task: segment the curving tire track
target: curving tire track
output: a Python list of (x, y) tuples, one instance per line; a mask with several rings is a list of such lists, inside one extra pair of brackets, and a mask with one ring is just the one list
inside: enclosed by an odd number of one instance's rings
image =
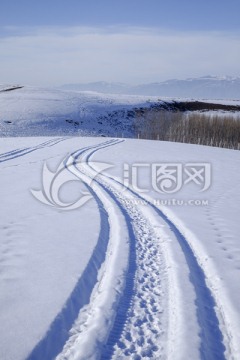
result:
[[(167, 291), (167, 286), (163, 287), (165, 269), (163, 257), (159, 245), (158, 238), (149, 222), (137, 208), (132, 206), (126, 206), (124, 197), (121, 193), (102, 183), (94, 178), (94, 174), (87, 173), (91, 168), (86, 169), (81, 167), (77, 167), (78, 158), (86, 152), (81, 150), (73, 154), (77, 170), (92, 178), (95, 184), (109, 196), (121, 212), (127, 225), (129, 242), (128, 268), (125, 277), (125, 287), (119, 299), (114, 321), (110, 322), (111, 331), (105, 344), (102, 349), (102, 359), (120, 358), (119, 356), (127, 357), (136, 355), (161, 358), (164, 350), (160, 344), (166, 336), (164, 329), (166, 326), (166, 316), (163, 311), (164, 305), (164, 291)], [(115, 144), (116, 140), (109, 143), (96, 146), (94, 150)]]
[[(166, 342), (168, 337), (168, 319), (164, 309), (167, 307), (168, 277), (166, 273), (167, 266), (159, 235), (151, 225), (145, 213), (141, 212), (136, 205), (128, 203), (120, 189), (124, 186), (114, 178), (103, 174), (99, 175), (89, 162), (92, 155), (97, 151), (103, 148), (118, 144), (124, 140), (110, 140), (104, 143), (78, 150), (70, 155), (74, 160), (73, 164), (76, 171), (84, 177), (90, 179), (91, 183), (87, 185), (98, 205), (108, 217), (106, 204), (100, 198), (98, 192), (104, 193), (121, 213), (126, 223), (129, 241), (128, 265), (125, 275), (125, 285), (120, 293), (116, 293), (111, 301), (114, 313), (109, 315), (108, 324), (108, 336), (101, 339), (94, 358), (109, 359), (135, 359), (148, 358), (159, 359), (168, 357)], [(194, 289), (196, 297), (195, 305), (197, 310), (197, 318), (200, 331), (199, 337), (201, 341), (199, 355), (201, 359), (225, 359), (225, 347), (223, 339), (215, 309), (216, 305), (214, 298), (206, 283), (206, 276), (187, 240), (176, 226), (161, 210), (132, 190), (126, 190), (133, 198), (144, 200), (160, 219), (165, 222), (182, 249), (190, 274), (189, 279)], [(101, 260), (95, 270), (95, 274), (84, 303), (82, 301), (82, 294), (75, 288), (62, 311), (53, 322), (48, 333), (29, 356), (28, 360), (39, 359), (51, 359), (59, 353), (58, 359), (83, 359), (87, 357), (74, 357), (71, 352), (60, 352), (71, 338), (70, 329), (84, 304), (90, 303), (93, 295), (97, 298), (100, 294), (94, 290), (98, 280), (98, 274), (100, 267), (105, 261), (109, 253), (108, 244), (110, 227), (108, 222), (108, 240), (105, 239), (105, 248), (97, 249), (95, 255), (101, 250)], [(70, 316), (69, 310), (73, 302), (77, 303), (74, 317)], [(85, 165), (78, 167), (79, 159), (86, 160)], [(88, 267), (82, 277), (86, 276), (89, 271)], [(67, 161), (65, 165), (71, 171)], [(58, 343), (57, 349), (53, 343)], [(99, 236), (98, 243), (102, 242)], [(103, 276), (101, 281), (106, 281)], [(74, 344), (70, 341), (70, 347)]]
[[(82, 180), (96, 202), (98, 207), (100, 218), (100, 231), (96, 245), (85, 269), (78, 281), (60, 313), (59, 312), (51, 324), (48, 331), (44, 337), (36, 346), (32, 351), (27, 358), (27, 360), (31, 360), (54, 359), (62, 350), (69, 337), (69, 332), (74, 322), (77, 318), (80, 310), (87, 304), (89, 303), (92, 291), (98, 279), (98, 273), (100, 268), (106, 257), (107, 250), (109, 239), (110, 226), (109, 223), (109, 215), (101, 200), (87, 183)], [(92, 147), (87, 147), (81, 150), (81, 153), (87, 150)]]
[[(223, 335), (220, 329), (219, 321), (215, 310), (216, 306), (216, 303), (212, 294), (206, 283), (206, 277), (203, 270), (198, 262), (196, 257), (192, 249), (187, 240), (177, 227), (163, 212), (150, 202), (145, 199), (131, 189), (125, 189), (137, 198), (143, 200), (165, 221), (177, 240), (182, 250), (189, 268), (190, 276), (190, 280), (195, 290), (196, 298), (197, 315), (199, 326), (201, 331), (199, 335), (201, 339), (200, 354), (202, 359), (225, 359), (225, 346), (223, 342)], [(114, 182), (123, 187), (123, 185), (115, 179), (101, 173), (101, 177), (111, 181), (112, 187)], [(94, 149), (86, 156), (86, 162), (89, 163), (90, 157), (99, 149)]]
[[(29, 360), (55, 359), (57, 355), (61, 353), (70, 336), (70, 331), (80, 312), (86, 305), (90, 303), (90, 299), (94, 288), (99, 280), (99, 272), (108, 254), (110, 226), (109, 221), (109, 212), (99, 196), (96, 193), (88, 184), (84, 179), (81, 179), (96, 202), (98, 207), (100, 218), (100, 231), (97, 243), (86, 267), (69, 297), (66, 301), (63, 308), (50, 325), (49, 329), (45, 335), (35, 347), (26, 359)], [(78, 156), (88, 150), (97, 147), (95, 146), (88, 146), (77, 152)], [(68, 158), (65, 163), (65, 167), (69, 168), (68, 159), (70, 159), (70, 165), (72, 165), (73, 152)], [(111, 144), (113, 141), (108, 141), (103, 144)]]

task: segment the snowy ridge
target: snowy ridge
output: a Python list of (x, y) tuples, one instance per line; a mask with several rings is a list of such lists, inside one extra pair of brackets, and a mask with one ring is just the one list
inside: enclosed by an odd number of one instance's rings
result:
[(172, 79), (161, 82), (131, 86), (126, 84), (100, 82), (84, 84), (70, 84), (62, 86), (62, 89), (80, 91), (95, 91), (105, 93), (125, 94), (136, 95), (171, 97), (205, 99), (211, 99), (240, 100), (240, 77), (222, 76), (209, 76), (211, 75), (197, 78), (189, 78), (184, 80)]
[(159, 99), (155, 98), (143, 97), (145, 96), (107, 95), (97, 93), (87, 92), (80, 93), (51, 89), (45, 89), (30, 87), (26, 87), (10, 92), (2, 92), (0, 95), (0, 105), (1, 109), (0, 120), (0, 137), (21, 136), (65, 136), (69, 135), (78, 136), (103, 136), (114, 135), (120, 137), (123, 135), (127, 136), (131, 136), (133, 132), (133, 126), (132, 121), (134, 107), (149, 107)]
[[(91, 136), (136, 137), (136, 114), (142, 111), (153, 107), (164, 110), (181, 110), (181, 102), (196, 102), (190, 98), (185, 100), (152, 96), (117, 95), (88, 92), (67, 91), (52, 89), (45, 89), (30, 87), (17, 88), (13, 91), (3, 92), (0, 93), (0, 137), (33, 136)], [(219, 104), (218, 108), (224, 108), (225, 104), (229, 105), (239, 115), (239, 101), (214, 100), (212, 103)], [(208, 99), (205, 104), (211, 102)], [(184, 108), (186, 104), (182, 104)]]

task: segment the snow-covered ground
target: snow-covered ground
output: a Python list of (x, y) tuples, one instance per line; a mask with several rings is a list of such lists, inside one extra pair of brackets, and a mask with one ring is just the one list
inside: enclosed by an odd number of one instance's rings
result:
[[(108, 95), (90, 92), (75, 92), (51, 89), (47, 88), (45, 89), (26, 86), (20, 89), (4, 92), (0, 92), (0, 136), (53, 136), (62, 135), (84, 136), (88, 135), (99, 136), (103, 135), (118, 136), (133, 136), (132, 118), (133, 114), (130, 112), (136, 107), (147, 107), (152, 103), (159, 101), (157, 97), (136, 96), (112, 95)], [(5, 89), (10, 88), (6, 86), (1, 86)]]
[[(175, 101), (179, 102), (184, 101), (196, 101), (192, 99), (185, 99), (161, 98), (152, 96), (116, 95), (87, 92), (68, 91), (45, 88), (39, 88), (27, 86), (0, 85), (0, 137), (27, 136), (99, 136), (128, 137), (136, 137), (135, 129), (136, 125), (135, 112), (136, 109), (147, 108), (157, 104), (168, 108)], [(213, 103), (219, 103), (229, 105), (239, 105), (240, 101), (213, 101)], [(231, 116), (240, 117), (240, 111), (236, 112), (230, 112)], [(216, 113), (225, 115), (225, 111), (219, 111)]]
[[(0, 139), (0, 197), (1, 201), (0, 236), (0, 359), (6, 360), (41, 359), (136, 359), (240, 359), (240, 286), (239, 282), (240, 268), (239, 216), (240, 196), (239, 152), (235, 151), (192, 145), (152, 141), (107, 138), (61, 137), (11, 137)], [(192, 178), (177, 191), (169, 194), (161, 193), (161, 180), (167, 191), (174, 180), (170, 171), (156, 183), (154, 177), (163, 164), (190, 170)], [(57, 190), (61, 183), (60, 175), (63, 171), (69, 179), (78, 181), (64, 183), (60, 191), (61, 198), (64, 203), (77, 201), (82, 191), (88, 198), (83, 206), (67, 211), (58, 202)], [(43, 200), (55, 206), (44, 204), (33, 196), (31, 189), (46, 191)], [(44, 162), (57, 175), (50, 181), (43, 169)], [(58, 98), (59, 114), (67, 112), (66, 104)], [(192, 171), (196, 167), (205, 167), (205, 175)], [(15, 90), (24, 111), (25, 102), (21, 100), (21, 90)], [(55, 96), (45, 108), (46, 114), (56, 100)], [(79, 109), (79, 99), (67, 109), (74, 108)], [(11, 114), (14, 100), (12, 96), (8, 107)], [(85, 98), (94, 97), (95, 102), (100, 96), (91, 94)], [(129, 179), (129, 185), (127, 189), (121, 184)], [(201, 192), (204, 181), (207, 189)], [(101, 168), (108, 168), (99, 173)]]
[[(0, 85), (0, 279), (0, 360), (27, 360), (140, 359), (240, 359), (240, 315), (240, 251), (238, 214), (240, 205), (240, 157), (238, 151), (158, 141), (131, 140), (123, 137), (132, 137), (134, 132), (134, 111), (158, 103), (167, 106), (174, 100), (140, 96), (110, 95), (88, 92), (79, 92), (7, 85)], [(238, 101), (223, 101), (229, 105), (238, 105)]]

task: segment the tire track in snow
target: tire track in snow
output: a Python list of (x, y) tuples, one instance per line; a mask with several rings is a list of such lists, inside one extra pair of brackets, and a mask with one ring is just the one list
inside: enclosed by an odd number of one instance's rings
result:
[[(92, 195), (96, 202), (99, 210), (100, 220), (100, 231), (97, 243), (85, 269), (61, 311), (52, 322), (46, 334), (36, 346), (27, 358), (27, 360), (46, 360), (54, 359), (62, 350), (69, 337), (69, 331), (72, 327), (73, 323), (77, 319), (79, 312), (83, 306), (89, 303), (92, 291), (92, 290), (97, 282), (98, 276), (98, 272), (102, 264), (105, 260), (109, 239), (110, 225), (109, 226), (108, 214), (101, 200), (87, 183), (83, 181), (88, 190)], [(81, 153), (91, 148), (92, 147), (87, 147), (81, 150)]]
[[(115, 315), (107, 312), (103, 315), (105, 326), (112, 330), (109, 335), (98, 341), (98, 345), (95, 351), (91, 350), (89, 356), (85, 353), (90, 349), (76, 349), (86, 345), (82, 331), (89, 333), (88, 329), (90, 325), (90, 335), (91, 333), (91, 320), (95, 328), (99, 328), (97, 332), (102, 332), (101, 323), (96, 320), (94, 316), (95, 312), (91, 307), (87, 311), (87, 318), (84, 326), (79, 319), (80, 326), (76, 325), (72, 328), (71, 333), (72, 333), (61, 354), (58, 355), (57, 359), (75, 359), (98, 358), (99, 352), (103, 354), (105, 359), (112, 358), (114, 349), (113, 346), (118, 339), (125, 328), (127, 319), (134, 317), (135, 321), (129, 330), (122, 344), (119, 343), (119, 351), (122, 351), (125, 357), (131, 356), (135, 356), (137, 351), (142, 356), (153, 356), (160, 359), (162, 351), (161, 346), (157, 345), (164, 331), (158, 330), (164, 327), (161, 323), (161, 319), (163, 311), (163, 305), (159, 300), (161, 297), (161, 284), (162, 280), (159, 275), (161, 271), (161, 256), (158, 252), (158, 244), (154, 244), (153, 239), (155, 235), (151, 226), (148, 222), (136, 208), (129, 208), (125, 206), (124, 197), (119, 193), (110, 188), (108, 188), (94, 179), (94, 176), (86, 172), (86, 168), (77, 168), (78, 173), (81, 172), (92, 180), (97, 187), (107, 194), (115, 208), (119, 209), (125, 221), (128, 233), (129, 243), (128, 268), (125, 275), (125, 286), (122, 292), (116, 296), (111, 296), (111, 292), (105, 302), (112, 304)], [(78, 164), (78, 158), (87, 150), (80, 150), (72, 154), (76, 167)], [(96, 290), (91, 299), (94, 305), (94, 297), (97, 297), (95, 304), (99, 308), (98, 297), (100, 301), (101, 293)], [(94, 148), (98, 148), (115, 143), (115, 140), (106, 143), (90, 147), (90, 151)], [(131, 341), (131, 335), (135, 340), (135, 349), (130, 345)], [(106, 267), (106, 272), (113, 272), (112, 268)], [(121, 311), (116, 311), (116, 302), (121, 309)], [(134, 314), (129, 314), (129, 310), (134, 308)], [(101, 309), (108, 307), (101, 303)], [(141, 263), (137, 270), (137, 261)], [(126, 343), (125, 349), (121, 346)], [(103, 277), (102, 281), (108, 281)], [(100, 339), (98, 333), (96, 338)], [(79, 341), (79, 336), (83, 338)], [(91, 339), (93, 342), (97, 339)]]
[[(144, 278), (144, 274), (150, 276), (143, 267), (138, 274), (134, 262), (137, 256), (134, 252), (138, 253), (140, 249), (136, 247), (142, 236), (144, 241), (142, 248), (146, 251), (146, 246), (154, 239), (155, 235), (153, 230), (146, 219), (135, 209), (131, 207), (127, 208), (120, 193), (116, 189), (101, 181), (94, 179), (94, 182), (100, 187), (113, 199), (115, 203), (121, 210), (127, 222), (130, 240), (132, 240), (130, 244), (129, 270), (126, 276), (126, 284), (123, 295), (120, 299), (119, 306), (123, 311), (122, 313), (117, 310), (115, 320), (104, 349), (102, 359), (114, 358), (114, 352), (118, 351), (116, 358), (125, 358), (140, 359), (141, 357), (154, 358), (160, 358), (162, 349), (156, 349), (156, 341), (147, 343), (147, 348), (144, 348), (145, 335), (145, 330), (150, 330), (143, 327), (146, 323), (151, 326), (153, 322), (159, 315), (161, 320), (161, 315), (163, 311), (160, 307), (156, 307), (155, 299), (146, 302), (146, 297), (140, 298), (138, 311), (145, 310), (140, 316), (144, 315), (146, 309), (150, 310), (147, 314), (148, 318), (144, 317), (132, 325), (131, 320), (139, 314), (131, 313), (136, 305), (133, 301), (134, 297), (139, 289), (136, 289), (136, 277), (140, 280), (138, 285), (143, 284), (143, 293), (148, 294), (155, 289), (161, 289), (161, 281), (156, 287), (156, 279)], [(152, 207), (158, 214), (165, 221), (176, 237), (182, 249), (190, 270), (190, 280), (194, 287), (196, 294), (196, 302), (198, 319), (201, 330), (201, 357), (204, 359), (224, 359), (224, 352), (225, 348), (222, 342), (222, 335), (219, 327), (219, 323), (214, 309), (215, 303), (210, 291), (206, 284), (206, 279), (204, 273), (197, 260), (190, 246), (185, 238), (174, 224), (157, 208), (152, 203), (147, 201), (148, 205)], [(54, 325), (49, 331), (47, 336), (51, 341), (44, 344), (42, 349), (52, 351), (52, 342), (58, 343), (62, 332), (65, 328), (64, 319), (58, 323), (58, 333)], [(88, 155), (88, 160), (93, 153), (104, 147), (113, 145), (119, 141), (111, 140), (103, 144), (88, 147), (72, 154), (76, 154), (76, 158), (83, 154), (88, 150), (92, 151)], [(34, 351), (28, 359), (48, 359), (52, 358), (37, 351), (34, 357)], [(138, 349), (144, 349), (144, 352), (137, 355), (136, 346), (131, 346), (134, 340), (131, 336), (131, 330), (137, 331), (133, 334), (137, 340)], [(157, 327), (157, 332), (158, 344), (160, 339), (162, 326), (160, 322)], [(124, 339), (128, 346), (124, 348), (126, 344), (119, 342), (120, 337), (124, 333)], [(146, 200), (132, 190), (128, 189), (135, 197)], [(160, 256), (156, 252), (156, 247), (153, 254), (149, 254), (148, 260), (154, 256)], [(161, 291), (155, 294), (158, 300), (163, 298)], [(109, 176), (110, 180), (115, 182), (122, 186), (122, 184)], [(142, 257), (142, 266), (146, 262), (146, 258)], [(65, 342), (69, 336), (69, 333), (65, 332)], [(154, 284), (153, 288), (146, 288), (150, 284)], [(144, 251), (140, 254), (144, 257)], [(64, 313), (68, 318), (68, 312)], [(127, 323), (129, 319), (130, 328)], [(69, 323), (69, 330), (72, 324)], [(90, 187), (88, 191), (93, 191)], [(48, 335), (52, 332), (52, 337)], [(95, 192), (92, 196), (96, 197)], [(136, 334), (139, 329), (140, 333)], [(62, 342), (61, 347), (65, 344)], [(71, 301), (72, 294), (69, 299)]]
[[(187, 240), (174, 223), (158, 208), (150, 202), (145, 199), (131, 189), (126, 189), (136, 198), (144, 201), (165, 221), (177, 240), (182, 250), (189, 268), (190, 276), (190, 280), (194, 288), (196, 296), (195, 304), (196, 303), (198, 321), (201, 331), (199, 335), (201, 340), (200, 353), (202, 359), (225, 359), (224, 353), (226, 349), (223, 342), (223, 335), (220, 329), (219, 321), (215, 311), (216, 303), (212, 294), (206, 283), (206, 277), (202, 268), (198, 262), (196, 257), (192, 249)], [(104, 178), (109, 179), (124, 188), (124, 185), (115, 179), (104, 174), (101, 174)], [(100, 149), (94, 149), (86, 156), (86, 162), (88, 163), (91, 156)]]
[(138, 359), (143, 357), (152, 358), (162, 358), (161, 338), (164, 334), (164, 329), (162, 316), (163, 312), (163, 298), (164, 292), (162, 288), (162, 279), (160, 274), (164, 272), (162, 266), (162, 255), (159, 251), (156, 235), (148, 222), (139, 211), (131, 206), (126, 206), (124, 200), (119, 193), (110, 188), (103, 186), (104, 190), (110, 195), (122, 212), (126, 220), (129, 232), (130, 252), (128, 262), (129, 262), (124, 291), (120, 299), (113, 326), (110, 332), (107, 342), (102, 351), (101, 360), (124, 358), (134, 358)]
[(89, 302), (92, 290), (97, 281), (98, 271), (100, 269), (101, 265), (105, 259), (107, 246), (109, 238), (109, 228), (108, 215), (101, 201), (95, 194), (87, 184), (85, 184), (89, 192), (91, 192), (98, 206), (100, 215), (100, 232), (97, 244), (85, 269), (69, 297), (65, 303), (63, 308), (51, 324), (48, 331), (44, 337), (36, 346), (26, 360), (43, 360), (54, 359), (61, 351), (69, 336), (69, 332), (75, 320), (77, 319), (80, 309)]
[[(126, 221), (129, 235), (129, 244), (130, 248), (126, 278), (125, 288), (119, 302), (114, 323), (106, 344), (102, 351), (102, 359), (119, 358), (120, 355), (126, 358), (133, 356), (162, 358), (165, 349), (161, 345), (165, 336), (166, 321), (166, 316), (163, 312), (166, 287), (163, 289), (162, 284), (164, 277), (165, 268), (162, 254), (159, 247), (159, 240), (154, 231), (150, 223), (136, 207), (126, 205), (124, 196), (119, 192), (97, 180), (93, 177), (93, 181), (99, 186), (108, 194), (118, 207), (122, 213)], [(76, 153), (76, 160), (81, 155)], [(110, 145), (100, 146), (102, 148)], [(124, 331), (125, 335), (121, 337)], [(114, 346), (117, 342), (117, 348)]]
[(58, 138), (56, 139), (52, 139), (39, 144), (33, 147), (24, 148), (20, 149), (16, 149), (5, 153), (0, 154), (0, 163), (8, 161), (16, 158), (21, 157), (25, 155), (35, 151), (46, 147), (50, 147), (55, 145), (59, 143), (60, 142), (64, 141), (68, 138)]

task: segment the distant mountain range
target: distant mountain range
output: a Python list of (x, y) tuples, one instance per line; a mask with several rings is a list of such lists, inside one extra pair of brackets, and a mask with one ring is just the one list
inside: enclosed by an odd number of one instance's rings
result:
[(234, 77), (226, 76), (222, 77), (208, 76), (197, 78), (191, 78), (184, 80), (171, 79), (167, 81), (133, 86), (122, 83), (111, 83), (102, 81), (98, 82), (82, 84), (67, 84), (62, 86), (61, 88), (66, 90), (85, 91), (92, 91), (111, 94), (118, 94), (141, 95), (165, 97), (180, 97), (207, 99), (225, 99), (240, 100), (240, 77)]

